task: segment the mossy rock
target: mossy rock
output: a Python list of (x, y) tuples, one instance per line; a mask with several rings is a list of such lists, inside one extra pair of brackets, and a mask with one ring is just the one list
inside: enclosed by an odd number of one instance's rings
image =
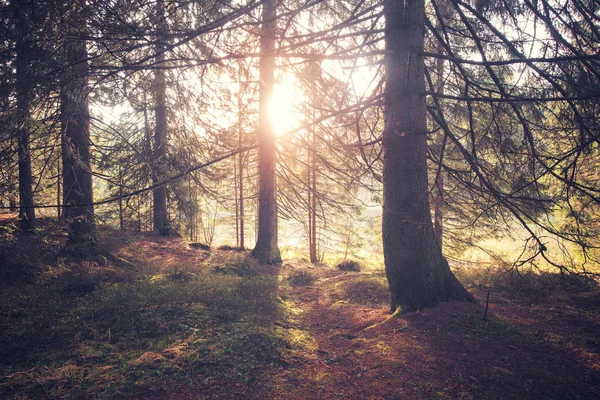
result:
[(351, 260), (345, 260), (336, 265), (336, 268), (342, 271), (356, 272), (360, 272), (361, 270), (361, 266), (357, 261)]
[(209, 245), (197, 242), (192, 242), (194, 243), (189, 243), (189, 247), (202, 250), (209, 251), (211, 250), (211, 247)]

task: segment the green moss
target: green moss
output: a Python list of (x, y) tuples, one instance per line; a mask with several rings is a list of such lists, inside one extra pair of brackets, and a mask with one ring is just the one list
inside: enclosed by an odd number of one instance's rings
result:
[(290, 272), (287, 277), (287, 281), (293, 286), (308, 286), (314, 283), (317, 279), (315, 274), (306, 269), (295, 269)]
[(389, 291), (387, 286), (387, 282), (384, 277), (372, 275), (357, 275), (352, 276), (348, 279), (338, 282), (333, 287), (331, 293), (332, 299), (336, 301), (347, 301), (351, 303), (363, 305), (377, 306), (389, 303)]

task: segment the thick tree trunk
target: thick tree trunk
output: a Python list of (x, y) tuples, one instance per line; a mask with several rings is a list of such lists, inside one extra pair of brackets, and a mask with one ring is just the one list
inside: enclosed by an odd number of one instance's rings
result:
[[(63, 139), (62, 153), (63, 175), (63, 195), (64, 217), (68, 224), (69, 238), (70, 243), (77, 243), (93, 241), (94, 221), (94, 214), (90, 151), (90, 118), (88, 106), (88, 70), (86, 42), (81, 33), (84, 29), (70, 31), (69, 40), (65, 46), (66, 51), (65, 56), (66, 64), (64, 74), (62, 78), (60, 100), (61, 98), (61, 123)], [(82, 10), (78, 10), (78, 21), (69, 21), (72, 26), (81, 28), (85, 23)], [(72, 3), (80, 7), (85, 7), (85, 0)]]
[(452, 273), (435, 237), (429, 205), (426, 155), (427, 147), (427, 138), (423, 51), (424, 47), (424, 0), (408, 0), (404, 2), (386, 0), (384, 4), (386, 22), (385, 35), (386, 43), (385, 74), (385, 123), (383, 139), (384, 158), (383, 171), (384, 201), (383, 208), (383, 239), (386, 273), (394, 303), (408, 309), (415, 309), (434, 306), (447, 299), (473, 300), (472, 296), (466, 291)]
[[(155, 60), (157, 69), (155, 71), (155, 95), (156, 99), (155, 110), (154, 160), (154, 166), (155, 170), (152, 177), (154, 185), (163, 179), (166, 168), (167, 117), (166, 100), (166, 83), (164, 66), (165, 36), (166, 22), (164, 8), (164, 1), (160, 0), (157, 3), (157, 29), (158, 29)], [(167, 188), (165, 184), (153, 190), (154, 229), (161, 235), (168, 235), (170, 232), (170, 225), (167, 213)]]
[(29, 36), (29, 25), (28, 16), (17, 5), (16, 10), (16, 18), (19, 22), (20, 36), (17, 40), (16, 47), (17, 54), (16, 67), (16, 83), (18, 126), (18, 134), (17, 138), (18, 148), (19, 197), (20, 201), (19, 216), (21, 228), (23, 232), (32, 232), (35, 228), (36, 220), (33, 199), (33, 193), (32, 188), (33, 184), (30, 149), (30, 136), (31, 120), (30, 111), (31, 89), (31, 77), (29, 73), (30, 64), (31, 49), (27, 39)]
[(259, 100), (259, 198), (258, 223), (258, 239), (252, 254), (262, 264), (279, 263), (281, 259), (278, 243), (276, 185), (276, 141), (273, 124), (269, 112), (269, 105), (272, 98), (274, 82), (276, 42), (275, 38), (276, 32), (276, 8), (277, 0), (267, 0), (263, 3), (261, 37), (260, 77)]

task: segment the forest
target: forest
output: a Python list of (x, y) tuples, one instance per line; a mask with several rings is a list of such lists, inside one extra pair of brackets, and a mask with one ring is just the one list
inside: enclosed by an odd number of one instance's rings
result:
[(589, 0), (0, 0), (0, 398), (14, 399), (600, 399), (600, 1)]

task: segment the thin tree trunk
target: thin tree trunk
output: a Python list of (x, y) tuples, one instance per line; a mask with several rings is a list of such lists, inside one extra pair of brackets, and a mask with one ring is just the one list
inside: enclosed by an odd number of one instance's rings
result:
[(308, 227), (309, 258), (313, 261), (313, 249), (312, 222), (312, 187), (311, 183), (312, 177), (311, 164), (311, 160), (310, 137), (311, 131), (309, 128), (308, 133), (307, 159), (307, 177), (306, 175), (307, 183), (307, 195)]
[(61, 162), (60, 156), (57, 160), (57, 190), (56, 194), (57, 208), (57, 221), (60, 222), (61, 218), (61, 211), (62, 207), (61, 200), (61, 187), (62, 177), (60, 161)]
[(32, 232), (35, 228), (36, 220), (33, 199), (33, 193), (32, 188), (33, 184), (30, 147), (30, 139), (31, 119), (30, 112), (31, 90), (31, 77), (29, 73), (30, 65), (31, 50), (28, 42), (29, 32), (29, 25), (28, 17), (18, 5), (16, 8), (16, 18), (19, 22), (20, 36), (17, 40), (16, 47), (17, 54), (16, 67), (16, 80), (18, 127), (18, 134), (17, 138), (18, 150), (19, 199), (19, 216), (21, 228), (23, 232)]
[(194, 221), (195, 212), (193, 206), (192, 208), (192, 204), (194, 204), (195, 198), (195, 191), (192, 185), (192, 179), (191, 175), (189, 176), (188, 177), (188, 186), (189, 198), (190, 208), (192, 211), (190, 215), (190, 217), (188, 221), (189, 231), (189, 235), (190, 241), (193, 241)]
[[(238, 164), (239, 172), (238, 170), (239, 208), (239, 243), (238, 245), (241, 250), (245, 249), (244, 205), (244, 182), (243, 178), (244, 166), (244, 155), (242, 151), (238, 155)], [(238, 93), (238, 148), (241, 149), (243, 141), (242, 100), (242, 94), (241, 71), (239, 72), (239, 85), (240, 85)]]
[[(439, 172), (436, 177), (435, 188), (433, 197), (434, 207), (434, 232), (441, 249), (443, 249), (443, 205), (445, 200), (444, 197), (444, 171), (439, 167)], [(441, 96), (444, 92), (444, 59), (438, 58), (436, 62), (436, 68), (437, 82), (436, 80), (437, 91)], [(441, 159), (443, 162), (445, 145), (445, 132), (441, 129), (441, 136), (436, 138), (440, 146), (440, 161)], [(449, 13), (449, 7), (446, 0), (440, 0), (439, 5), (442, 18), (446, 18)], [(437, 50), (438, 54), (443, 54), (444, 50), (442, 43), (438, 43)]]
[(120, 230), (124, 230), (125, 229), (124, 224), (124, 217), (123, 196), (123, 175), (122, 168), (123, 167), (119, 166), (119, 222)]
[(310, 251), (310, 259), (311, 263), (315, 263), (319, 261), (317, 250), (317, 223), (316, 223), (317, 207), (316, 172), (317, 165), (316, 158), (316, 135), (313, 128), (311, 128), (312, 140), (311, 142), (309, 137), (310, 144), (309, 153), (310, 181), (310, 192), (312, 192), (310, 210), (310, 234), (311, 238), (310, 242), (311, 246)]
[[(434, 232), (441, 249), (443, 249), (443, 214), (444, 192), (444, 175), (443, 170), (439, 167), (435, 182), (435, 190), (433, 191), (434, 213)], [(440, 58), (437, 61), (436, 67), (438, 83), (438, 93), (443, 95), (443, 78), (442, 80), (444, 65), (444, 60)], [(441, 130), (442, 138), (437, 138), (440, 145), (440, 160), (443, 161), (444, 143), (444, 138), (445, 132)], [(443, 51), (439, 47), (437, 51)]]
[(263, 4), (262, 14), (260, 72), (259, 107), (259, 210), (258, 239), (252, 254), (262, 264), (279, 263), (281, 259), (278, 243), (276, 175), (276, 141), (273, 124), (269, 112), (269, 105), (272, 98), (274, 82), (276, 43), (276, 10), (277, 0), (266, 0)]
[[(166, 46), (166, 30), (165, 5), (164, 0), (158, 0), (156, 5), (157, 9), (157, 43), (155, 47), (156, 56), (155, 63), (157, 68), (155, 71), (155, 120), (154, 153), (153, 161), (155, 170), (152, 176), (154, 185), (164, 178), (166, 166), (167, 119), (166, 98), (166, 83), (164, 65)], [(154, 229), (161, 235), (168, 235), (170, 232), (170, 226), (167, 211), (167, 189), (166, 185), (162, 185), (153, 190), (153, 199)]]
[(142, 228), (141, 206), (141, 202), (140, 198), (141, 194), (137, 196), (137, 232), (141, 232)]
[(386, 0), (384, 4), (386, 49), (385, 66), (385, 100), (383, 144), (384, 155), (383, 172), (383, 203), (382, 228), (386, 274), (394, 303), (410, 310), (433, 306), (450, 298), (473, 301), (473, 297), (467, 292), (451, 272), (435, 236), (429, 207), (426, 153), (427, 149), (427, 138), (423, 51), (424, 47), (424, 0), (408, 0), (404, 2)]
[(234, 192), (235, 214), (235, 219), (236, 241), (236, 247), (240, 247), (240, 239), (239, 220), (239, 216), (238, 185), (239, 181), (238, 176), (238, 172), (237, 159), (238, 158), (234, 157)]
[[(239, 175), (238, 173), (239, 183), (238, 187), (239, 189), (239, 207), (240, 229), (240, 239), (239, 248), (243, 250), (245, 249), (245, 226), (244, 203), (244, 194), (243, 167), (244, 159), (243, 154), (241, 151), (239, 154)], [(241, 147), (241, 130), (240, 133), (240, 139), (239, 144)]]

